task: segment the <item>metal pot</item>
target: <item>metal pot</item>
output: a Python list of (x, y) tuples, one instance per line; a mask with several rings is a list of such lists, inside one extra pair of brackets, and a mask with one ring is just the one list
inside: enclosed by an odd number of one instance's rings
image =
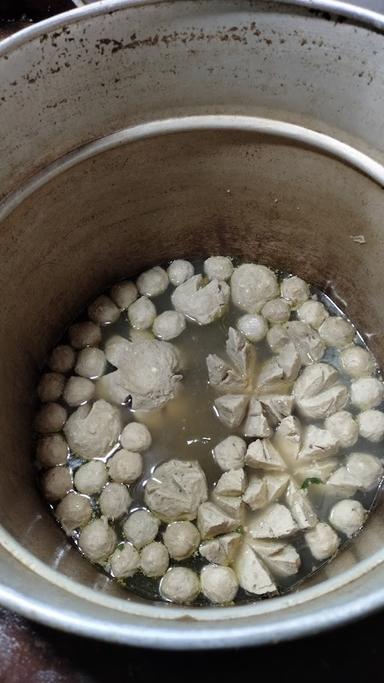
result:
[[(384, 603), (384, 557), (381, 501), (363, 533), (333, 562), (293, 594), (244, 606), (208, 609), (144, 603), (127, 594), (92, 567), (67, 542), (35, 489), (30, 445), (33, 387), (44, 355), (80, 305), (113, 280), (169, 258), (217, 253), (238, 254), (298, 273), (348, 303), (350, 315), (364, 331), (374, 352), (383, 363), (384, 290), (383, 181), (384, 138), (382, 128), (384, 77), (382, 62), (384, 19), (378, 15), (331, 2), (255, 3), (250, 0), (148, 1), (113, 0), (78, 9), (29, 28), (1, 44), (0, 149), (0, 241), (2, 321), (0, 343), (1, 412), (0, 543), (0, 602), (26, 616), (70, 631), (119, 642), (163, 648), (207, 648), (271, 642), (318, 631), (376, 609)], [(349, 236), (362, 233), (367, 243), (358, 245)]]

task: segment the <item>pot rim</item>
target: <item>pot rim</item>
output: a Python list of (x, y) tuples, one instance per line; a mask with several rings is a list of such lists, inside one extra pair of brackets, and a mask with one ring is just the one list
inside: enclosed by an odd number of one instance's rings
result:
[[(290, 594), (270, 601), (267, 610), (265, 601), (225, 609), (212, 607), (208, 609), (178, 608), (156, 605), (139, 605), (106, 595), (96, 600), (94, 591), (59, 573), (39, 560), (0, 526), (0, 541), (4, 550), (38, 576), (91, 604), (95, 602), (102, 607), (122, 611), (122, 605), (126, 605), (125, 613), (133, 617), (132, 623), (116, 622), (108, 617), (89, 616), (82, 611), (76, 613), (69, 607), (51, 605), (39, 598), (23, 594), (23, 590), (0, 584), (0, 602), (6, 607), (45, 624), (71, 632), (115, 642), (145, 647), (181, 649), (203, 649), (252, 645), (293, 638), (341, 624), (373, 611), (384, 604), (384, 588), (350, 598), (345, 597), (337, 604), (316, 610), (316, 625), (310, 609), (300, 616), (284, 615), (288, 608), (300, 604), (308, 604), (344, 585), (353, 583), (384, 562), (384, 549), (333, 579), (329, 579), (316, 586), (301, 591), (299, 601)], [(80, 20), (127, 8), (161, 4), (169, 0), (101, 0), (101, 1), (66, 12), (24, 29), (0, 43), (0, 56), (4, 56), (45, 33)], [(340, 2), (331, 0), (268, 0), (272, 3), (297, 6), (304, 9), (332, 12), (384, 33), (384, 15)], [(270, 614), (279, 610), (283, 613), (278, 622), (260, 623), (244, 623), (245, 619), (263, 614)]]
[[(107, 12), (112, 12), (131, 7), (137, 7), (164, 4), (170, 0), (98, 0), (89, 4), (77, 7), (27, 27), (0, 41), (0, 57), (5, 55), (41, 35), (64, 25), (69, 25), (83, 18), (91, 18)], [(348, 4), (339, 0), (266, 0), (272, 4), (280, 4), (302, 8), (311, 11), (327, 12), (331, 14), (336, 14), (384, 33), (384, 15), (362, 7)]]

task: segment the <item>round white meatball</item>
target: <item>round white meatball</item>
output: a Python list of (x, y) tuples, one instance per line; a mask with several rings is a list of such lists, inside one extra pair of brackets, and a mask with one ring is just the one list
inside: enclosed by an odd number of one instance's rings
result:
[(128, 309), (131, 304), (137, 299), (138, 295), (137, 287), (133, 282), (129, 281), (125, 281), (117, 283), (113, 286), (110, 293), (111, 297), (114, 302), (118, 307), (121, 311)]
[(113, 553), (110, 559), (110, 562), (113, 575), (117, 578), (125, 578), (133, 576), (139, 568), (140, 564), (140, 557), (138, 552), (131, 543), (124, 543), (123, 547), (118, 547)]
[(67, 413), (64, 407), (57, 403), (52, 402), (43, 405), (39, 410), (35, 418), (34, 425), (37, 432), (44, 434), (52, 433), (61, 431), (67, 419)]
[(356, 442), (358, 438), (358, 426), (352, 415), (346, 411), (339, 411), (326, 418), (325, 422), (325, 426), (337, 439), (341, 447), (346, 448), (353, 446)]
[(367, 410), (361, 413), (357, 416), (357, 420), (360, 436), (374, 443), (380, 442), (384, 437), (384, 413), (380, 411), (371, 409), (372, 410)]
[(276, 324), (280, 324), (288, 321), (290, 317), (291, 311), (290, 307), (288, 303), (285, 299), (279, 298), (274, 298), (266, 303), (262, 308), (261, 312), (264, 317), (268, 322)]
[(333, 316), (328, 318), (319, 326), (319, 334), (321, 338), (326, 344), (328, 346), (334, 346), (338, 348), (343, 348), (352, 343), (355, 336), (355, 331), (352, 325), (346, 319), (339, 317)]
[(204, 271), (209, 280), (217, 279), (218, 280), (228, 280), (231, 276), (234, 270), (231, 259), (227, 257), (219, 256), (212, 256), (205, 260), (204, 265)]
[(61, 501), (56, 508), (55, 515), (65, 530), (69, 532), (88, 524), (92, 516), (92, 509), (90, 501), (86, 496), (70, 491)]
[(138, 277), (136, 284), (140, 294), (149, 297), (156, 297), (165, 292), (169, 283), (169, 279), (166, 271), (159, 266), (156, 266), (144, 272)]
[(364, 377), (351, 382), (351, 402), (362, 411), (374, 408), (382, 402), (384, 394), (384, 386), (382, 382), (376, 378)]
[(200, 535), (195, 525), (188, 521), (180, 521), (168, 524), (168, 525), (163, 535), (163, 539), (169, 553), (170, 557), (176, 560), (182, 560), (187, 558), (194, 554), (198, 547), (200, 542)]
[(303, 280), (295, 275), (291, 277), (287, 277), (282, 280), (281, 287), (281, 296), (288, 301), (293, 308), (296, 308), (305, 302), (309, 298), (310, 292), (308, 284)]
[(51, 353), (49, 359), (48, 364), (51, 370), (58, 373), (66, 373), (70, 371), (73, 367), (75, 363), (76, 356), (74, 350), (68, 345), (58, 345)]
[(180, 604), (189, 604), (196, 598), (200, 591), (200, 583), (197, 574), (191, 570), (183, 567), (174, 567), (169, 569), (160, 582), (160, 593), (163, 598), (168, 601)]
[(108, 477), (105, 465), (102, 461), (93, 460), (79, 467), (74, 476), (74, 481), (76, 489), (81, 493), (91, 495), (97, 493), (102, 489), (106, 482)]
[(340, 543), (340, 539), (333, 529), (327, 524), (319, 521), (315, 528), (305, 533), (305, 538), (312, 555), (315, 559), (321, 561), (327, 559), (336, 553), (337, 550)]
[(139, 549), (152, 542), (156, 538), (160, 524), (160, 520), (147, 510), (143, 509), (139, 509), (131, 513), (124, 524), (123, 529), (124, 534), (127, 539), (132, 542), (135, 547)]
[(70, 470), (64, 466), (56, 466), (49, 470), (43, 475), (42, 484), (44, 494), (47, 499), (53, 501), (62, 499), (72, 488), (72, 478)]
[(357, 379), (365, 376), (369, 376), (373, 373), (374, 367), (374, 362), (370, 353), (366, 350), (358, 346), (354, 345), (344, 350), (340, 353), (340, 359), (342, 368), (344, 372), (354, 379)]
[(101, 343), (102, 335), (100, 326), (91, 321), (83, 321), (85, 322), (76, 323), (70, 327), (68, 333), (70, 342), (73, 348), (80, 350), (88, 346), (97, 346)]
[(61, 465), (66, 463), (69, 452), (67, 443), (64, 437), (60, 434), (55, 434), (39, 438), (37, 445), (36, 454), (37, 458), (42, 465), (49, 467), (57, 465)]
[(82, 377), (71, 376), (64, 387), (63, 398), (68, 405), (72, 407), (77, 407), (89, 401), (94, 397), (96, 388), (93, 382), (89, 379)]
[(168, 276), (171, 283), (173, 285), (176, 287), (180, 285), (190, 278), (194, 275), (194, 269), (193, 265), (189, 262), (181, 259), (177, 259), (170, 264), (167, 270)]
[(378, 484), (383, 472), (383, 467), (379, 459), (369, 453), (354, 452), (348, 456), (346, 463), (346, 467), (348, 471), (360, 484), (359, 488), (364, 491), (368, 491)]
[(320, 302), (313, 300), (308, 300), (303, 303), (297, 310), (298, 319), (305, 323), (317, 330), (321, 325), (329, 316), (328, 312), (324, 305)]
[(154, 319), (153, 327), (152, 329), (155, 336), (160, 339), (168, 341), (177, 337), (186, 329), (186, 323), (185, 316), (180, 312), (170, 310), (162, 313)]
[(106, 364), (106, 358), (104, 352), (100, 349), (93, 347), (88, 347), (83, 349), (79, 352), (75, 368), (75, 372), (82, 377), (93, 379), (100, 377), (104, 372)]
[(63, 374), (51, 372), (42, 375), (37, 388), (37, 393), (41, 402), (52, 402), (57, 401), (60, 397), (62, 395), (66, 379)]
[(107, 464), (109, 475), (114, 482), (130, 484), (136, 481), (141, 476), (143, 468), (143, 461), (140, 453), (129, 451), (125, 449), (120, 449), (108, 460)]
[(120, 438), (120, 441), (123, 447), (129, 451), (140, 452), (146, 451), (151, 446), (152, 440), (149, 429), (145, 425), (138, 422), (129, 422), (124, 428)]
[(266, 335), (268, 330), (268, 325), (265, 319), (262, 315), (258, 314), (245, 314), (238, 319), (237, 324), (238, 329), (249, 341), (254, 342), (258, 342), (262, 340)]
[(231, 278), (231, 289), (232, 299), (235, 305), (241, 309), (249, 313), (259, 312), (268, 300), (275, 298), (279, 295), (279, 287), (277, 279), (273, 271), (266, 267), (261, 265), (251, 264), (243, 264), (235, 269)]
[(114, 482), (110, 482), (102, 489), (99, 500), (100, 509), (103, 515), (113, 520), (117, 519), (127, 512), (130, 506), (132, 499), (127, 488), (124, 484)]
[(212, 450), (216, 461), (219, 466), (223, 471), (239, 469), (243, 467), (245, 458), (246, 448), (246, 442), (240, 437), (231, 435), (222, 441)]
[(120, 309), (115, 304), (112, 299), (105, 295), (100, 295), (88, 308), (88, 315), (91, 320), (98, 325), (105, 326), (116, 322), (120, 316)]
[(201, 572), (200, 577), (202, 593), (207, 597), (210, 602), (217, 604), (223, 604), (232, 602), (237, 594), (239, 586), (235, 572), (229, 567), (211, 564), (204, 567)]
[(88, 525), (83, 528), (80, 534), (78, 543), (81, 550), (91, 561), (96, 562), (106, 560), (113, 552), (116, 546), (116, 536), (115, 532), (108, 524), (107, 518), (102, 518), (91, 521)]
[(159, 577), (165, 574), (169, 565), (169, 557), (168, 552), (164, 545), (160, 542), (152, 542), (143, 548), (140, 555), (140, 567), (143, 574), (148, 577)]
[(353, 536), (363, 525), (367, 515), (367, 511), (363, 507), (359, 501), (351, 499), (346, 499), (338, 502), (332, 508), (329, 516), (329, 520), (332, 526), (349, 537)]
[(129, 306), (128, 311), (128, 318), (131, 325), (138, 330), (145, 330), (151, 327), (156, 317), (156, 309), (154, 304), (149, 298), (142, 296)]

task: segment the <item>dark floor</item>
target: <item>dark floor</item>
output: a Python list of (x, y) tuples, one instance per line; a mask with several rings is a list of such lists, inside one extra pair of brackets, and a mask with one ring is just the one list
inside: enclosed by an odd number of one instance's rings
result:
[[(379, 613), (359, 622), (324, 635), (268, 647), (207, 653), (181, 653), (159, 652), (115, 646), (64, 634), (32, 623), (4, 610), (0, 610), (0, 683), (150, 683), (154, 680), (176, 683), (192, 680), (226, 683), (236, 683), (240, 674), (251, 683), (277, 680), (286, 683), (308, 680), (312, 683), (320, 680), (325, 683), (332, 681), (381, 681), (384, 622), (384, 613)], [(27, 24), (71, 7), (71, 0), (0, 0), (0, 38)], [(361, 0), (360, 4), (365, 4), (373, 9), (384, 11), (384, 0)]]

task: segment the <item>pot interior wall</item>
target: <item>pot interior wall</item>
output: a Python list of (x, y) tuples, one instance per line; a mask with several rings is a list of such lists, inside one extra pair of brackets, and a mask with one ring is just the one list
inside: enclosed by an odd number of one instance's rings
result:
[[(292, 143), (246, 133), (217, 131), (176, 134), (139, 141), (107, 151), (59, 175), (23, 202), (0, 226), (2, 325), (0, 340), (0, 380), (2, 388), (2, 406), (0, 421), (2, 470), (0, 480), (0, 519), (5, 528), (40, 559), (83, 583), (119, 593), (120, 589), (103, 577), (70, 546), (52, 518), (35, 486), (31, 448), (31, 420), (34, 408), (34, 388), (39, 368), (52, 344), (87, 301), (114, 280), (138, 273), (142, 268), (178, 257), (194, 257), (213, 253), (235, 255), (293, 272), (324, 288), (340, 302), (367, 337), (381, 364), (384, 360), (383, 330), (384, 244), (382, 235), (383, 191), (364, 175), (334, 159)], [(329, 569), (319, 574), (317, 581), (379, 548), (380, 516), (376, 514), (361, 537)], [(364, 234), (367, 243), (360, 245), (350, 239), (355, 234)]]

